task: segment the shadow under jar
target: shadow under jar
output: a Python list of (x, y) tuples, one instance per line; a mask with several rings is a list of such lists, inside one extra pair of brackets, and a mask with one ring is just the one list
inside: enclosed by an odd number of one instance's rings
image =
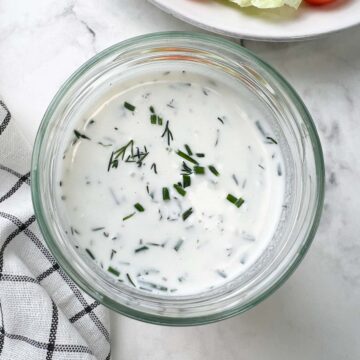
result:
[[(82, 289), (108, 307), (127, 316), (152, 323), (178, 326), (204, 324), (227, 318), (251, 308), (278, 288), (294, 270), (306, 252), (315, 234), (322, 210), (324, 191), (324, 167), (321, 147), (313, 122), (303, 103), (286, 81), (271, 68), (245, 49), (219, 37), (200, 34), (172, 32), (152, 34), (131, 39), (111, 47), (92, 58), (70, 77), (53, 99), (43, 119), (35, 143), (32, 165), (32, 197), (39, 226), (50, 249), (61, 266)], [(171, 277), (159, 276), (160, 282), (153, 281), (155, 275), (140, 273), (149, 269), (149, 261), (168, 271)], [(244, 230), (245, 223), (266, 229), (258, 237)], [(229, 267), (218, 249), (220, 243), (227, 252)], [(212, 240), (208, 251), (205, 245), (197, 252), (203, 238)], [(167, 211), (166, 219), (153, 217), (155, 212)], [(181, 234), (189, 227), (189, 237), (175, 237), (170, 234)], [(261, 186), (269, 184), (262, 201)], [(187, 272), (183, 269), (196, 269), (196, 277)], [(223, 132), (225, 143), (216, 148)], [(215, 203), (207, 219), (206, 208)], [(211, 135), (215, 136), (213, 148), (209, 147)], [(155, 235), (162, 236), (157, 244), (153, 240)], [(104, 196), (111, 206), (105, 209)], [(111, 181), (111, 186), (103, 187), (105, 181)], [(222, 258), (224, 267), (216, 267)], [(213, 260), (214, 268), (206, 268)], [(180, 283), (175, 286), (171, 276)], [(136, 259), (132, 268), (129, 260)], [(120, 184), (116, 189), (116, 175)]]

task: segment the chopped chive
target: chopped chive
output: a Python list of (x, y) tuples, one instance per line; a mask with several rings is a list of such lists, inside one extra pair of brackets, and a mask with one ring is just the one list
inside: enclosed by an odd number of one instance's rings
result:
[(150, 246), (155, 246), (158, 247), (163, 245), (157, 243), (151, 242), (147, 242), (146, 244)]
[(74, 133), (77, 139), (81, 138), (91, 140), (89, 137), (83, 134), (76, 130), (74, 130)]
[(132, 286), (136, 287), (135, 283), (133, 281), (128, 273), (127, 272), (126, 276), (128, 280)]
[(175, 252), (176, 251), (180, 251), (179, 250), (182, 245), (184, 241), (185, 240), (182, 239), (178, 240), (178, 241), (174, 247)]
[(189, 209), (185, 211), (182, 215), (182, 218), (184, 222), (193, 212), (193, 209), (191, 208), (189, 208)]
[(259, 167), (264, 170), (265, 169), (264, 166), (263, 166), (260, 164), (258, 164)]
[(152, 106), (150, 106), (149, 109), (152, 114), (156, 113), (155, 112), (154, 107)]
[(146, 246), (142, 246), (142, 247), (135, 249), (134, 252), (136, 253), (148, 250), (149, 248)]
[(237, 178), (235, 174), (233, 174), (232, 177), (236, 185), (239, 185), (239, 183)]
[(200, 158), (206, 157), (205, 156), (205, 154), (203, 153), (196, 153), (196, 156)]
[(92, 253), (87, 247), (85, 250), (92, 259), (95, 260), (95, 257)]
[(179, 185), (177, 184), (175, 184), (173, 185), (176, 190), (181, 196), (185, 196), (186, 195), (186, 191)]
[(130, 146), (130, 150), (132, 157), (134, 153), (133, 146), (134, 148), (134, 141), (132, 140), (130, 140), (127, 144), (123, 146), (114, 152), (115, 157), (117, 160), (121, 155), (123, 160), (124, 159), (126, 151)]
[(117, 252), (116, 250), (112, 249), (110, 257), (110, 260), (112, 260), (114, 256)]
[(124, 221), (130, 218), (135, 215), (135, 212), (132, 213), (124, 217), (123, 220)]
[(139, 203), (136, 203), (134, 206), (136, 210), (138, 210), (139, 212), (143, 212), (145, 211), (144, 207)]
[(231, 194), (228, 194), (227, 196), (227, 200), (232, 203), (235, 204), (237, 200), (237, 198)]
[(163, 123), (163, 119), (159, 116), (157, 116), (158, 124), (159, 125), (161, 126)]
[(215, 176), (219, 176), (219, 173), (216, 168), (212, 165), (211, 166), (210, 164), (209, 169)]
[(193, 154), (190, 148), (186, 143), (184, 146), (189, 156), (193, 155)]
[(230, 202), (234, 204), (236, 207), (240, 208), (243, 203), (246, 201), (240, 197), (241, 198), (237, 198), (231, 194), (228, 194), (226, 199)]
[(143, 285), (147, 286), (152, 289), (155, 289), (161, 291), (168, 291), (168, 288), (162, 285), (157, 284), (144, 281), (140, 280), (139, 279), (139, 283), (143, 284)]
[(116, 276), (119, 276), (120, 274), (120, 272), (114, 268), (110, 266), (109, 266), (107, 270), (109, 272)]
[(98, 142), (96, 143), (104, 147), (109, 147), (113, 145), (111, 144), (105, 144), (101, 142)]
[(205, 174), (205, 168), (201, 166), (194, 166), (194, 173), (198, 175), (202, 175)]
[(95, 232), (98, 231), (105, 229), (105, 227), (98, 227), (96, 228), (92, 228), (91, 230)]
[(130, 111), (134, 111), (135, 110), (135, 106), (125, 101), (124, 103), (124, 107), (128, 110)]
[(167, 187), (163, 187), (162, 190), (163, 200), (165, 201), (170, 200), (170, 198), (169, 189)]
[(189, 175), (183, 175), (183, 187), (185, 188), (190, 186), (191, 184), (191, 179)]
[(269, 136), (266, 137), (271, 143), (278, 144), (276, 140)]
[(175, 153), (180, 156), (186, 160), (189, 161), (194, 164), (198, 164), (198, 162), (194, 159), (180, 150), (179, 150)]
[(151, 124), (156, 124), (157, 120), (157, 116), (154, 114), (153, 113), (150, 117)]

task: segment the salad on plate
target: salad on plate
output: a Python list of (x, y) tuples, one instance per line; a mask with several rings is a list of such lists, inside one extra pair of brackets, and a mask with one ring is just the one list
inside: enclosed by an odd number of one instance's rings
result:
[[(287, 5), (296, 9), (300, 6), (302, 0), (229, 0), (235, 3), (239, 5), (239, 6), (244, 7), (252, 6), (260, 8), (274, 8), (281, 7)], [(314, 5), (323, 5), (332, 2), (336, 0), (304, 0), (308, 3)]]

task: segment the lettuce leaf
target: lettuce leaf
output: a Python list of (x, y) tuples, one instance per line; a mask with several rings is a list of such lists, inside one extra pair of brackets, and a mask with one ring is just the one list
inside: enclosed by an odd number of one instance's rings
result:
[(296, 9), (298, 8), (302, 0), (229, 0), (243, 7), (252, 6), (260, 8), (275, 8), (287, 5)]

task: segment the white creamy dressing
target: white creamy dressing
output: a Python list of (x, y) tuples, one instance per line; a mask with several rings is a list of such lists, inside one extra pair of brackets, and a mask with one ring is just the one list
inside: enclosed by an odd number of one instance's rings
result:
[[(278, 225), (283, 205), (285, 186), (284, 165), (280, 149), (265, 119), (250, 119), (242, 109), (236, 85), (204, 74), (172, 69), (172, 72), (156, 71), (141, 78), (115, 85), (83, 114), (71, 130), (61, 173), (59, 191), (67, 216), (69, 233), (80, 248), (85, 250), (111, 276), (129, 285), (150, 292), (172, 295), (189, 295), (223, 285), (241, 274), (256, 261), (271, 240)], [(189, 156), (205, 174), (194, 174), (194, 162), (179, 155), (178, 150)], [(184, 188), (184, 184), (190, 177), (191, 185)], [(235, 196), (232, 203), (228, 198), (229, 194)], [(173, 187), (176, 183), (182, 195)], [(189, 177), (183, 178), (182, 173), (189, 173)]]

